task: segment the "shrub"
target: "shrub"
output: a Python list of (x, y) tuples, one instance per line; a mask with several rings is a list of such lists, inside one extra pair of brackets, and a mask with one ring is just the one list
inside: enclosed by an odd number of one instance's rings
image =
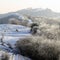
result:
[(4, 53), (3, 55), (2, 53), (1, 60), (9, 60), (9, 58), (8, 54)]
[(40, 37), (36, 38), (38, 37), (34, 37), (32, 38), (27, 38), (17, 41), (16, 46), (21, 52), (22, 55), (27, 56), (33, 59), (34, 60), (58, 60), (60, 53), (60, 43), (59, 45), (60, 41), (55, 41), (45, 40), (41, 40)]
[(8, 23), (13, 24), (19, 25), (20, 23), (20, 21), (14, 18), (10, 19)]
[(21, 25), (26, 26), (28, 26), (28, 20), (23, 20), (21, 23)]
[(28, 26), (28, 20), (21, 20), (23, 19), (19, 20), (14, 18), (11, 18), (8, 23), (10, 24), (14, 24), (19, 25)]

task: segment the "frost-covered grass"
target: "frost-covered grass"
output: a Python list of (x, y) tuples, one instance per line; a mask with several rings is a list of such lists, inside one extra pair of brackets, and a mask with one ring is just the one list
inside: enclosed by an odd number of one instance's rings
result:
[(36, 18), (32, 18), (33, 21), (38, 23), (39, 25), (39, 31), (41, 31), (37, 33), (39, 34), (36, 34), (42, 36), (42, 38), (46, 39), (44, 38), (48, 39), (52, 39), (51, 40), (53, 39), (56, 40), (60, 40), (60, 20), (59, 19), (47, 18), (42, 17), (38, 18), (34, 17)]

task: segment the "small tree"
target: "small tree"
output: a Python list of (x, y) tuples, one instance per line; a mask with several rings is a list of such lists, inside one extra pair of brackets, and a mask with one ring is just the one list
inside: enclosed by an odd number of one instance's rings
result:
[(36, 34), (37, 33), (38, 25), (37, 23), (33, 23), (32, 25), (31, 23), (31, 27), (30, 31), (32, 34)]

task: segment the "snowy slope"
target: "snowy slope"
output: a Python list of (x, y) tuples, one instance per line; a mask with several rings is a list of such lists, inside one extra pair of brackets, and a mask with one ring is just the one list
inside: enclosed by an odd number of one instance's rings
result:
[[(7, 24), (0, 24), (0, 41), (2, 37), (4, 39), (2, 40), (6, 43), (10, 43), (12, 46), (13, 47), (15, 46), (13, 45), (17, 42), (16, 41), (22, 38), (24, 38), (31, 35), (30, 32), (30, 28), (23, 26), (19, 25)], [(32, 60), (28, 58), (21, 55), (16, 54), (18, 55), (16, 55), (11, 52), (14, 51), (9, 48), (8, 47), (7, 45), (3, 46), (4, 45), (0, 45), (0, 60), (1, 60), (1, 56), (4, 51), (7, 51), (8, 52), (8, 56), (9, 54), (10, 56), (9, 60)], [(16, 30), (17, 30), (17, 31), (16, 32)], [(2, 50), (2, 51), (1, 52), (1, 50)]]
[[(30, 33), (30, 28), (23, 26), (19, 25), (7, 24), (0, 24), (0, 37), (1, 39), (3, 35), (4, 36), (3, 40), (4, 42), (8, 42), (12, 44), (16, 44), (15, 43), (19, 38), (23, 38), (30, 35), (29, 31)], [(17, 30), (19, 31), (16, 31)]]

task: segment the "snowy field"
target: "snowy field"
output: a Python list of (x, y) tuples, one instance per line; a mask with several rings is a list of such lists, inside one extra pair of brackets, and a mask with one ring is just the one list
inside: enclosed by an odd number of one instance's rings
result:
[[(31, 35), (30, 32), (30, 28), (23, 26), (19, 25), (7, 24), (0, 24), (0, 44), (1, 44), (1, 37), (5, 43), (9, 43), (13, 46), (11, 47), (14, 47), (14, 45), (16, 42), (18, 40), (22, 38), (24, 38)], [(10, 55), (9, 60), (32, 60), (28, 58), (21, 55), (17, 55), (19, 54), (15, 55), (16, 54), (13, 55), (12, 51), (11, 53), (12, 50), (7, 47), (9, 46), (4, 45), (6, 46), (2, 45), (0, 45), (0, 59), (1, 60), (1, 56), (5, 50), (5, 52), (8, 51), (9, 51), (8, 55)]]
[(30, 36), (30, 28), (23, 26), (19, 25), (7, 24), (0, 24), (0, 39), (1, 39), (3, 35), (3, 41), (7, 43), (13, 44), (13, 46), (16, 42), (18, 40), (22, 38), (24, 38), (28, 36)]

